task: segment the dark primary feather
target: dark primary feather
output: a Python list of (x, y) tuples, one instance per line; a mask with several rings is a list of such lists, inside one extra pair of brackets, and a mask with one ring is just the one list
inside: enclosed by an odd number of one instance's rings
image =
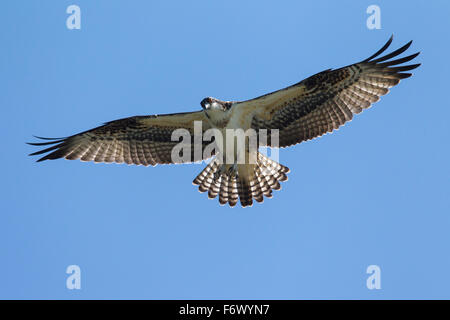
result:
[[(49, 153), (36, 161), (51, 160), (61, 158), (72, 159), (79, 159), (83, 161), (110, 162), (144, 165), (152, 165), (173, 163), (172, 156), (172, 149), (180, 141), (171, 141), (172, 133), (175, 129), (186, 128), (194, 139), (193, 125), (194, 121), (202, 121), (203, 131), (210, 127), (204, 120), (203, 112), (191, 112), (156, 116), (139, 116), (110, 121), (99, 127), (65, 138), (50, 138), (36, 137), (48, 141), (37, 143), (28, 143), (34, 146), (47, 146), (46, 148), (30, 154), (31, 156)], [(203, 160), (194, 158), (194, 143), (191, 139), (191, 161)], [(203, 156), (203, 148), (211, 142), (202, 142), (201, 151)]]
[[(370, 57), (358, 63), (334, 70), (326, 70), (310, 77), (290, 87), (273, 93), (276, 101), (282, 101), (272, 104), (263, 106), (262, 111), (253, 118), (252, 127), (256, 129), (279, 129), (279, 147), (285, 147), (315, 138), (338, 128), (363, 110), (368, 108), (382, 96), (388, 93), (389, 89), (399, 83), (401, 79), (409, 78), (412, 73), (405, 72), (417, 68), (420, 64), (397, 66), (415, 58), (419, 53), (414, 54), (394, 60), (387, 61), (398, 56), (407, 50), (410, 46), (412, 41), (389, 54), (379, 57), (391, 44), (393, 37), (391, 37), (383, 47)], [(270, 94), (260, 97), (268, 101), (271, 99)]]

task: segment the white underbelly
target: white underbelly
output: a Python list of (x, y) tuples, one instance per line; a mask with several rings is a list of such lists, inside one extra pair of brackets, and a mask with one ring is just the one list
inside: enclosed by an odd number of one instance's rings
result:
[(222, 154), (224, 163), (230, 165), (237, 163), (244, 163), (246, 151), (248, 150), (248, 140), (245, 135), (250, 127), (250, 123), (251, 119), (248, 119), (248, 115), (239, 110), (235, 110), (224, 128), (217, 128), (219, 133), (219, 137), (216, 137), (216, 142), (219, 150)]

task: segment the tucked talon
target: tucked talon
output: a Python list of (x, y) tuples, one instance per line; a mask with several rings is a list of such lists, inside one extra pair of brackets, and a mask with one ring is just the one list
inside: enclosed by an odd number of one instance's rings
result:
[(220, 178), (225, 171), (225, 166), (223, 165), (221, 165), (219, 169), (219, 170), (214, 173), (214, 180), (216, 180)]
[(238, 177), (238, 174), (237, 165), (235, 162), (233, 165), (228, 168), (228, 175), (232, 177)]

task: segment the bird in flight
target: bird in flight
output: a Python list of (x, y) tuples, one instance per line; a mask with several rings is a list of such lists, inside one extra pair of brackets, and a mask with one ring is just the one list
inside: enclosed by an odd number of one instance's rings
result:
[[(39, 138), (47, 141), (29, 144), (35, 146), (47, 146), (43, 149), (29, 155), (47, 154), (36, 161), (51, 160), (61, 158), (84, 161), (125, 163), (146, 166), (150, 165), (194, 162), (213, 158), (193, 182), (201, 192), (208, 192), (209, 199), (219, 197), (220, 205), (236, 206), (238, 199), (243, 207), (252, 205), (254, 200), (262, 203), (265, 197), (272, 198), (272, 190), (280, 190), (280, 182), (287, 180), (289, 169), (259, 152), (257, 147), (266, 146), (272, 147), (277, 139), (276, 147), (285, 148), (321, 136), (338, 128), (375, 102), (403, 79), (412, 76), (407, 71), (417, 68), (420, 64), (399, 65), (413, 60), (420, 52), (400, 58), (396, 58), (409, 48), (412, 41), (391, 53), (381, 56), (393, 41), (392, 35), (385, 45), (373, 55), (362, 61), (342, 68), (325, 70), (286, 88), (247, 101), (222, 101), (209, 97), (201, 101), (202, 111), (160, 115), (136, 116), (108, 122), (96, 128), (64, 138)], [(257, 139), (256, 148), (249, 148), (250, 138), (244, 140), (243, 152), (238, 150), (235, 137), (218, 142), (218, 135), (226, 136), (225, 130), (253, 130), (256, 134), (271, 132), (269, 139)], [(191, 136), (180, 152), (174, 152), (180, 141), (173, 138), (173, 133), (180, 129)], [(202, 134), (214, 129), (215, 135), (211, 140), (194, 138), (198, 130)], [(237, 157), (243, 155), (244, 161), (238, 162)], [(231, 161), (222, 161), (225, 157)]]

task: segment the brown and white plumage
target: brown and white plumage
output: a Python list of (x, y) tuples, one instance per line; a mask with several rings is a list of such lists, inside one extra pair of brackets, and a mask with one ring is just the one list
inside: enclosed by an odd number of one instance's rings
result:
[(420, 64), (397, 66), (415, 58), (419, 53), (412, 54), (403, 58), (387, 61), (406, 51), (410, 46), (412, 41), (391, 53), (378, 58), (391, 44), (392, 38), (377, 52), (370, 57), (358, 63), (334, 70), (330, 69), (314, 75), (292, 86), (261, 97), (243, 102), (249, 107), (257, 109), (252, 121), (252, 127), (256, 129), (280, 129), (280, 147), (285, 147), (315, 138), (340, 127), (346, 122), (352, 120), (353, 116), (368, 108), (382, 96), (389, 92), (389, 88), (398, 84), (400, 80), (411, 76), (407, 71), (417, 68)]
[[(79, 159), (83, 161), (126, 163), (146, 166), (150, 165), (174, 163), (171, 156), (172, 149), (179, 142), (170, 140), (174, 129), (183, 128), (187, 130), (194, 136), (194, 121), (201, 121), (203, 130), (210, 128), (203, 111), (195, 112), (147, 116), (137, 116), (108, 122), (101, 126), (66, 138), (55, 139), (41, 138), (52, 141), (40, 143), (28, 143), (36, 146), (53, 145), (45, 149), (31, 154), (36, 155), (51, 152), (37, 161), (65, 158), (70, 160)], [(191, 162), (199, 161), (204, 159), (194, 159), (194, 144), (192, 144), (191, 157)], [(207, 145), (206, 141), (203, 146)]]
[[(263, 129), (269, 130), (267, 145), (272, 146), (270, 139), (270, 130), (279, 129), (279, 147), (286, 147), (303, 142), (333, 131), (352, 119), (354, 115), (369, 107), (403, 79), (412, 76), (407, 71), (417, 68), (420, 64), (400, 65), (415, 58), (419, 52), (402, 58), (394, 59), (410, 47), (411, 42), (384, 56), (379, 57), (392, 43), (392, 36), (385, 45), (372, 56), (358, 63), (334, 70), (329, 69), (312, 76), (292, 86), (250, 100), (238, 102), (221, 101), (213, 98), (205, 98), (201, 103), (204, 111), (157, 116), (147, 116), (133, 117), (109, 122), (102, 126), (70, 137), (41, 143), (29, 143), (38, 146), (50, 146), (46, 149), (30, 154), (35, 155), (51, 152), (37, 161), (61, 158), (100, 162), (111, 162), (148, 165), (164, 164), (177, 162), (171, 158), (172, 149), (179, 142), (171, 140), (172, 131), (179, 128), (185, 128), (193, 135), (194, 121), (201, 121), (203, 132), (213, 127), (224, 133), (226, 129), (254, 129), (257, 133)], [(209, 198), (219, 197), (219, 203), (235, 206), (239, 199), (243, 207), (252, 205), (253, 201), (262, 202), (265, 197), (272, 198), (272, 190), (280, 190), (280, 182), (287, 180), (288, 168), (266, 157), (255, 150), (251, 151), (246, 149), (246, 153), (256, 153), (256, 163), (232, 164), (223, 164), (216, 156), (195, 179), (193, 183), (199, 186), (199, 191), (208, 193)], [(202, 160), (204, 154), (198, 159), (194, 157), (195, 143), (192, 143), (191, 158), (188, 162)], [(218, 154), (226, 154), (231, 151), (222, 146)], [(200, 142), (202, 150), (211, 142)], [(265, 145), (260, 141), (259, 146)]]

